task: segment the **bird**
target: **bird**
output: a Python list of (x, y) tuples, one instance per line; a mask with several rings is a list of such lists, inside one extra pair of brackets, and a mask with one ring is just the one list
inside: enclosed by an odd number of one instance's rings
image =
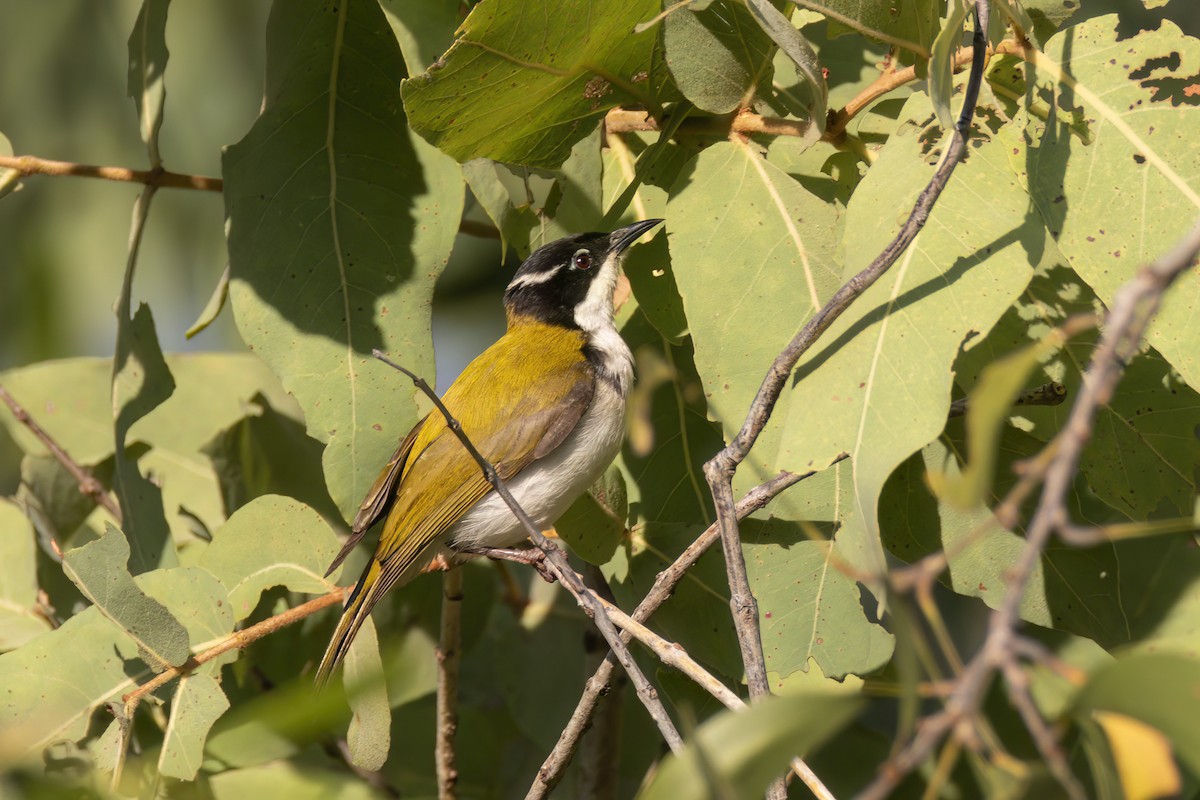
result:
[[(664, 220), (646, 219), (610, 232), (588, 232), (556, 240), (537, 249), (518, 268), (502, 296), (507, 319), (506, 333), (466, 367), (441, 398), (472, 443), (493, 466), (521, 507), (540, 528), (547, 528), (608, 468), (623, 441), (625, 403), (633, 378), (633, 357), (614, 324), (614, 293), (623, 256), (635, 241)], [(383, 520), (378, 545), (350, 594), (314, 679), (318, 687), (328, 683), (373, 607), (388, 590), (411, 579), (440, 554), (450, 564), (462, 563), (472, 549), (513, 547), (527, 538), (526, 530), (486, 478), (483, 472), (437, 410), (422, 418), (403, 439), (365, 497), (351, 525), (351, 534), (325, 575), (337, 568), (376, 522)]]

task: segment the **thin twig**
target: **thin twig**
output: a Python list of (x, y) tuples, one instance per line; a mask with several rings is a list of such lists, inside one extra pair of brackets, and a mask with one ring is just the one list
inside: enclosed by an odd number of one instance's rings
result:
[(565, 554), (545, 536), (513, 497), (493, 466), (476, 448), (457, 421), (425, 380), (389, 359), (377, 349), (372, 351), (375, 357), (406, 375), (433, 403), (446, 420), (447, 427), (452, 431), (480, 467), (488, 481), (524, 527), (531, 540), (546, 556), (546, 562), (558, 579), (572, 594), (601, 631), (634, 685), (638, 696), (674, 753), (682, 749), (682, 740), (655, 690), (636, 663), (595, 593), (588, 589), (566, 560)]
[(0, 168), (12, 169), (24, 176), (40, 175), (86, 177), (143, 184), (156, 187), (182, 188), (220, 192), (223, 188), (223, 181), (219, 178), (170, 172), (162, 169), (146, 170), (135, 170), (122, 167), (100, 166), (52, 160), (29, 155), (12, 157), (0, 156)]
[[(588, 681), (573, 713), (554, 748), (543, 763), (526, 796), (526, 800), (540, 800), (548, 796), (558, 784), (571, 761), (581, 738), (588, 728), (601, 698), (607, 694), (617, 662), (611, 652)], [(677, 557), (675, 561), (656, 576), (655, 582), (630, 617), (643, 624), (673, 595), (675, 588), (686, 573), (720, 537), (718, 525), (713, 523)], [(814, 475), (817, 470), (801, 474), (784, 472), (751, 490), (736, 504), (735, 511), (741, 519), (764, 507), (781, 492), (797, 483)], [(824, 798), (829, 792), (810, 770), (806, 783), (816, 796)], [(831, 463), (837, 463), (848, 457), (844, 452)], [(630, 634), (622, 634), (623, 642), (632, 641)]]
[(455, 800), (458, 771), (456, 764), (455, 738), (458, 724), (458, 689), (461, 658), (461, 611), (463, 596), (463, 575), (461, 567), (451, 567), (443, 573), (443, 589), (440, 638), (437, 653), (438, 673), (436, 695), (436, 710), (437, 720), (435, 752), (439, 800)]
[(1048, 726), (1038, 710), (1030, 693), (1029, 677), (1011, 654), (1006, 659), (1002, 670), (1010, 702), (1022, 719), (1043, 759), (1070, 800), (1084, 800), (1086, 793), (1082, 785), (1073, 774), (1061, 748), (1057, 736)]
[[(1045, 464), (1043, 490), (1027, 529), (1024, 546), (1007, 574), (1004, 598), (990, 617), (987, 637), (963, 673), (944, 710), (925, 719), (915, 738), (881, 766), (876, 778), (858, 796), (863, 800), (886, 798), (907, 773), (919, 766), (943, 737), (962, 722), (976, 716), (996, 670), (1011, 670), (1017, 656), (1038, 650), (1016, 634), (1021, 602), (1028, 584), (1053, 533), (1071, 526), (1066, 502), (1084, 448), (1091, 435), (1097, 410), (1109, 401), (1121, 377), (1125, 360), (1133, 354), (1168, 287), (1195, 262), (1200, 246), (1200, 220), (1182, 241), (1154, 262), (1144, 267), (1115, 294), (1103, 331), (1084, 376), (1082, 387), (1061, 431), (1043, 452), (1052, 454)], [(1037, 739), (1038, 731), (1031, 727), (1031, 734)]]
[(338, 587), (328, 593), (255, 624), (250, 627), (234, 633), (224, 640), (176, 667), (171, 667), (122, 697), (127, 717), (131, 715), (142, 698), (160, 688), (176, 678), (192, 671), (203, 664), (231, 650), (244, 648), (262, 638), (331, 606), (341, 603), (350, 587)]
[(945, 156), (928, 185), (919, 197), (908, 219), (895, 238), (869, 266), (846, 283), (808, 322), (774, 361), (755, 398), (740, 431), (728, 445), (705, 465), (705, 473), (712, 491), (720, 525), (731, 595), (731, 604), (751, 696), (758, 697), (769, 693), (760, 635), (757, 604), (749, 586), (732, 499), (732, 481), (734, 472), (747, 455), (770, 416), (783, 388), (797, 361), (843, 312), (896, 261), (925, 224), (932, 208), (964, 154), (984, 69), (988, 7), (986, 0), (977, 0), (977, 17), (971, 74), (967, 85), (963, 106)]
[(105, 509), (120, 527), (122, 520), (121, 512), (117, 503), (100, 482), (88, 470), (73, 459), (61, 445), (41, 427), (25, 408), (17, 402), (4, 387), (0, 384), (0, 398), (10, 409), (15, 419), (26, 427), (46, 448), (50, 453), (72, 476), (77, 482), (80, 492), (92, 499), (95, 504)]

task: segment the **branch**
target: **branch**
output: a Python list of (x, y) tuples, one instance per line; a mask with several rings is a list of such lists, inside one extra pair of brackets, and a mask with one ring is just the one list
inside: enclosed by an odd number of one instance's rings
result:
[(182, 665), (169, 668), (122, 697), (126, 716), (130, 717), (141, 699), (165, 685), (174, 679), (190, 672), (205, 663), (231, 650), (244, 648), (260, 639), (326, 608), (343, 602), (347, 591), (352, 587), (338, 587), (328, 593), (262, 621), (250, 627), (232, 634), (220, 643), (190, 659)]
[(437, 650), (438, 672), (436, 694), (436, 712), (437, 718), (435, 752), (439, 800), (455, 800), (458, 775), (456, 764), (455, 739), (458, 722), (457, 702), (458, 696), (459, 670), (461, 661), (461, 610), (463, 595), (463, 576), (461, 567), (451, 567), (443, 573), (443, 591), (440, 638)]
[(122, 516), (119, 506), (101, 483), (84, 467), (77, 462), (36, 422), (25, 408), (18, 403), (4, 387), (0, 384), (0, 398), (10, 409), (15, 419), (29, 429), (34, 436), (41, 442), (55, 459), (71, 474), (79, 486), (80, 492), (92, 499), (95, 504), (105, 509), (113, 518), (119, 527), (122, 523)]
[[(913, 740), (882, 765), (874, 781), (858, 796), (864, 800), (887, 797), (908, 772), (920, 765), (943, 737), (963, 721), (976, 716), (996, 670), (1002, 670), (1010, 680), (1020, 655), (1034, 656), (1040, 649), (1016, 634), (1020, 604), (1029, 581), (1052, 534), (1072, 528), (1066, 503), (1084, 446), (1090, 438), (1097, 410), (1109, 401), (1123, 373), (1124, 362), (1135, 350), (1169, 286), (1193, 264), (1200, 250), (1200, 221), (1173, 249), (1145, 267), (1115, 294), (1104, 328), (1083, 379), (1082, 387), (1062, 430), (1037, 459), (1045, 465), (1043, 491), (1027, 528), (1024, 547), (1006, 576), (1007, 587), (1000, 606), (991, 614), (986, 640), (966, 668), (944, 710), (924, 720)], [(1026, 721), (1036, 742), (1042, 735), (1039, 723)], [(1059, 776), (1052, 755), (1046, 761), (1062, 783), (1065, 776)], [(1022, 488), (1026, 475), (1010, 495)], [(1067, 781), (1063, 789), (1074, 791)], [(1024, 717), (1029, 712), (1017, 707)]]
[(682, 747), (682, 740), (669, 717), (657, 693), (635, 662), (595, 593), (588, 589), (570, 566), (564, 553), (544, 536), (537, 526), (512, 496), (492, 464), (477, 450), (460, 425), (426, 381), (405, 368), (391, 361), (378, 349), (372, 351), (375, 357), (409, 377), (417, 388), (426, 394), (444, 417), (448, 428), (453, 432), (480, 467), (488, 481), (525, 528), (531, 540), (545, 555), (547, 564), (560, 582), (571, 592), (584, 610), (593, 620), (617, 656), (634, 686), (640, 699), (672, 750), (678, 752)]
[(144, 184), (148, 186), (191, 189), (220, 192), (223, 188), (223, 181), (219, 178), (170, 172), (163, 169), (135, 170), (122, 167), (99, 166), (52, 160), (27, 155), (11, 157), (0, 156), (0, 167), (13, 170), (24, 176), (40, 175), (86, 177)]
[[(611, 652), (587, 682), (577, 706), (554, 748), (542, 764), (525, 800), (541, 800), (556, 788), (573, 757), (581, 738), (590, 725), (601, 697), (606, 696), (616, 663), (615, 657)], [(672, 596), (675, 588), (684, 575), (721, 536), (717, 523), (713, 523), (665, 569), (657, 575), (654, 584), (630, 617), (643, 624)], [(764, 507), (776, 496), (789, 487), (815, 474), (816, 470), (801, 474), (784, 472), (751, 490), (737, 503), (735, 510), (740, 520)], [(823, 788), (814, 774), (812, 782), (804, 781), (817, 796), (821, 797), (817, 787)], [(837, 463), (849, 457), (844, 452), (831, 463)], [(622, 633), (622, 641), (629, 643), (633, 636)]]
[(760, 635), (757, 604), (749, 586), (732, 497), (732, 480), (734, 472), (747, 455), (770, 416), (782, 390), (797, 361), (843, 312), (895, 262), (925, 224), (933, 206), (965, 152), (965, 146), (982, 79), (985, 59), (988, 6), (986, 0), (977, 0), (977, 20), (973, 46), (972, 67), (961, 112), (945, 156), (929, 184), (919, 197), (910, 216), (895, 238), (873, 262), (839, 289), (830, 300), (801, 330), (775, 360), (767, 374), (739, 432), (732, 442), (705, 465), (705, 473), (713, 494), (720, 526), (731, 594), (731, 608), (737, 630), (751, 696), (758, 697), (769, 693)]

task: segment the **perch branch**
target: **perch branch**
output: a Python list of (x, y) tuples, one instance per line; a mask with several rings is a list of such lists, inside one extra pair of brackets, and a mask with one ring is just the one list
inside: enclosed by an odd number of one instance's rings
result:
[(461, 567), (451, 567), (443, 573), (443, 589), (440, 638), (437, 653), (437, 667), (436, 709), (437, 721), (435, 752), (439, 800), (455, 800), (458, 775), (456, 760), (455, 739), (458, 722), (458, 690), (461, 659), (461, 611), (463, 596), (463, 575)]
[(619, 659), (635, 688), (638, 696), (673, 751), (682, 749), (682, 740), (661, 702), (656, 691), (637, 665), (595, 593), (588, 589), (570, 566), (563, 551), (547, 539), (513, 497), (492, 464), (479, 452), (441, 400), (424, 379), (390, 360), (380, 350), (372, 350), (375, 357), (406, 375), (433, 403), (446, 420), (447, 426), (456, 436), (480, 467), (488, 481), (525, 528), (531, 540), (546, 555), (546, 561), (554, 575), (572, 594), (595, 623)]
[(716, 506), (731, 593), (730, 601), (751, 695), (755, 698), (769, 693), (759, 627), (757, 604), (749, 586), (732, 499), (732, 479), (735, 471), (747, 455), (770, 416), (788, 377), (799, 359), (850, 304), (890, 268), (922, 229), (936, 201), (965, 152), (966, 141), (981, 85), (985, 61), (988, 6), (986, 0), (976, 0), (977, 17), (972, 54), (972, 66), (962, 109), (945, 156), (898, 235), (868, 267), (848, 281), (808, 322), (774, 361), (764, 380), (739, 432), (731, 443), (705, 464), (705, 472)]
[[(548, 796), (558, 784), (571, 761), (582, 737), (587, 730), (601, 698), (607, 695), (616, 664), (615, 658), (611, 652), (586, 684), (575, 709), (554, 748), (542, 764), (525, 800), (539, 800)], [(720, 537), (718, 525), (714, 522), (678, 556), (674, 562), (657, 575), (653, 585), (630, 617), (643, 624), (673, 595), (675, 588), (686, 573)], [(781, 492), (816, 473), (811, 471), (803, 474), (784, 472), (751, 490), (736, 504), (735, 511), (741, 519), (764, 507)], [(816, 776), (809, 772), (810, 777), (804, 781), (817, 797), (823, 797), (821, 791), (827, 791)], [(837, 463), (849, 457), (844, 452), (830, 464)], [(633, 636), (622, 633), (622, 641), (629, 642)]]
[(80, 492), (89, 497), (97, 505), (105, 509), (120, 527), (122, 520), (122, 516), (119, 506), (101, 483), (88, 470), (73, 459), (66, 450), (37, 423), (29, 413), (4, 387), (0, 384), (0, 399), (8, 406), (16, 420), (27, 428), (46, 448), (50, 453), (72, 476), (78, 484)]
[[(1200, 248), (1200, 221), (1172, 250), (1142, 269), (1115, 294), (1102, 334), (1084, 376), (1082, 387), (1060, 433), (1045, 449), (1043, 490), (1027, 529), (1024, 546), (1007, 575), (1004, 598), (991, 616), (985, 641), (965, 669), (943, 710), (925, 719), (912, 740), (883, 764), (874, 779), (859, 796), (863, 800), (885, 799), (904, 777), (922, 763), (948, 732), (962, 730), (960, 723), (969, 722), (978, 712), (996, 670), (1011, 678), (1021, 668), (1017, 658), (1044, 655), (1043, 649), (1017, 635), (1020, 606), (1029, 581), (1052, 534), (1070, 527), (1067, 499), (1083, 449), (1090, 438), (1098, 408), (1109, 401), (1123, 373), (1124, 361), (1132, 355), (1169, 286), (1194, 263)], [(1068, 772), (1060, 776), (1061, 765), (1042, 752), (1065, 790), (1074, 797), (1078, 781)], [(1029, 726), (1036, 742), (1043, 735), (1038, 721)]]
[(166, 670), (122, 697), (126, 716), (131, 716), (141, 699), (178, 677), (188, 673), (205, 663), (231, 650), (244, 648), (260, 639), (328, 607), (341, 603), (350, 587), (338, 587), (328, 593), (236, 632), (212, 647), (189, 659), (183, 664)]

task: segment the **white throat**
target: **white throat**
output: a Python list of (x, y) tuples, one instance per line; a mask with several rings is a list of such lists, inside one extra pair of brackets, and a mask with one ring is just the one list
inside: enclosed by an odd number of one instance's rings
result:
[(633, 362), (632, 355), (627, 345), (618, 333), (614, 323), (614, 292), (616, 288), (621, 260), (621, 254), (610, 254), (601, 267), (599, 273), (592, 282), (584, 299), (575, 309), (574, 318), (577, 325), (587, 334), (589, 346), (596, 354), (601, 378), (610, 383), (623, 398), (627, 393), (633, 377)]

